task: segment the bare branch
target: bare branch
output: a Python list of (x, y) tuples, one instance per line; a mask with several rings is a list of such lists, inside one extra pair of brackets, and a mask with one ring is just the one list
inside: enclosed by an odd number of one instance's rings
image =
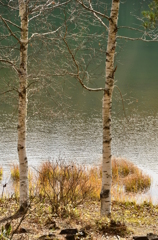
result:
[(102, 17), (108, 19), (106, 20), (110, 21), (110, 17), (108, 17), (108, 16), (97, 11), (86, 6), (83, 2), (84, 1), (77, 0), (77, 2), (81, 4), (85, 9), (98, 15)]
[[(98, 15), (94, 12), (93, 13), (93, 14), (99, 21), (106, 29), (108, 32), (108, 27), (107, 26)], [(90, 10), (94, 11), (92, 7), (91, 1), (89, 0)]]
[(118, 27), (118, 29), (125, 28), (130, 30), (134, 30), (135, 31), (144, 33), (144, 31), (137, 28), (135, 28), (127, 26), (122, 26)]
[(2, 1), (0, 1), (0, 3), (4, 6), (6, 6), (14, 10), (17, 10), (18, 12), (18, 8), (15, 8), (9, 5), (9, 3), (7, 4), (2, 3)]
[(103, 91), (106, 89), (102, 88), (90, 88), (85, 85), (80, 77), (79, 70), (79, 65), (78, 65), (76, 60), (68, 44), (66, 40), (66, 38), (67, 28), (65, 34), (65, 35), (63, 39), (64, 42), (68, 50), (68, 52), (69, 52), (76, 67), (77, 71), (77, 72), (76, 76), (79, 82), (82, 86), (84, 88), (89, 91)]
[(33, 33), (31, 37), (30, 37), (28, 41), (29, 43), (32, 39), (32, 38), (36, 37), (40, 37), (54, 34), (58, 32), (62, 27), (61, 25), (60, 27), (59, 27), (54, 31), (43, 33), (42, 34), (38, 33)]
[(3, 95), (10, 92), (14, 91), (18, 92), (19, 91), (15, 88), (11, 88), (13, 89), (10, 89), (1, 93), (0, 94), (1, 95)]
[[(64, 3), (59, 3), (52, 7), (52, 6), (53, 1), (49, 1), (45, 4), (42, 6), (41, 5), (37, 6), (34, 10), (33, 8), (36, 6), (36, 2), (38, 1), (35, 2), (34, 7), (33, 6), (32, 10), (29, 11), (29, 15), (31, 13), (39, 12), (38, 11), (40, 12), (36, 15), (35, 15), (31, 18), (28, 20), (30, 21), (37, 17), (41, 15), (43, 11), (50, 10), (52, 10), (58, 7), (60, 7), (66, 5), (73, 0), (67, 0), (69, 1), (65, 1)], [(48, 6), (50, 6), (51, 4), (51, 7)]]
[(13, 68), (16, 72), (17, 74), (19, 72), (17, 68), (15, 66), (13, 62), (8, 60), (2, 59), (0, 59), (0, 62), (8, 63), (8, 64), (12, 65)]
[(21, 30), (21, 27), (12, 22), (11, 21), (4, 18), (3, 18), (5, 21), (16, 27)]
[(127, 40), (134, 41), (138, 40), (146, 42), (158, 42), (158, 39), (153, 39), (149, 40), (142, 37), (138, 38), (133, 38), (122, 36), (117, 36), (116, 38), (124, 39)]
[(21, 41), (19, 39), (12, 31), (4, 18), (0, 15), (0, 17), (7, 28), (13, 37), (21, 44)]

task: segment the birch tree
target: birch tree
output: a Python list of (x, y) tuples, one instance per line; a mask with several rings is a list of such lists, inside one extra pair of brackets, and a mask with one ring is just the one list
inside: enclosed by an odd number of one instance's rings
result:
[(18, 119), (18, 148), (17, 146), (19, 159), (20, 181), (20, 206), (24, 208), (25, 209), (28, 205), (29, 192), (28, 181), (28, 161), (26, 153), (26, 133), (27, 129), (26, 128), (27, 106), (27, 69), (28, 47), (28, 8), (26, 2), (22, 0), (19, 0), (19, 15), (21, 19), (21, 27), (20, 48), (20, 68), (18, 72), (19, 72), (19, 88), (18, 92), (19, 96)]
[[(104, 28), (108, 33), (108, 37), (106, 54), (105, 69), (106, 74), (105, 81), (105, 87), (101, 88), (90, 88), (84, 84), (79, 74), (79, 67), (70, 49), (67, 44), (68, 49), (72, 56), (72, 58), (76, 65), (78, 70), (78, 79), (82, 86), (86, 89), (90, 91), (103, 91), (102, 110), (103, 134), (103, 152), (102, 173), (102, 186), (100, 195), (101, 203), (101, 214), (102, 216), (111, 214), (111, 192), (112, 176), (111, 153), (111, 116), (112, 98), (112, 94), (114, 86), (114, 76), (116, 69), (114, 65), (114, 60), (116, 45), (117, 27), (119, 11), (120, 0), (112, 0), (111, 10), (110, 12), (110, 16), (104, 14), (98, 11), (94, 10), (92, 6), (91, 1), (88, 1), (89, 5), (87, 5), (82, 1), (77, 0), (78, 3), (81, 4), (84, 9), (91, 12), (98, 21), (102, 24)], [(107, 22), (106, 24), (102, 19), (103, 17)]]
[[(102, 26), (102, 30), (107, 33), (107, 43), (105, 39), (104, 39), (106, 47), (106, 52), (104, 56), (105, 68), (105, 83), (104, 87), (94, 88), (90, 87), (86, 84), (82, 75), (84, 76), (82, 69), (80, 66), (79, 62), (70, 46), (67, 42), (66, 37), (66, 33), (63, 39), (71, 56), (77, 71), (76, 76), (82, 87), (89, 91), (103, 91), (102, 110), (102, 128), (103, 134), (102, 147), (103, 151), (102, 174), (102, 186), (100, 195), (101, 205), (101, 216), (110, 215), (111, 213), (111, 191), (112, 175), (112, 171), (111, 156), (112, 158), (111, 147), (112, 140), (111, 131), (111, 119), (112, 97), (114, 86), (120, 91), (115, 82), (115, 74), (117, 67), (115, 64), (116, 44), (120, 38), (122, 40), (139, 41), (151, 42), (157, 40), (152, 38), (151, 34), (144, 29), (141, 22), (141, 27), (137, 28), (129, 26), (118, 26), (118, 21), (120, 4), (120, 0), (112, 0), (111, 3), (110, 15), (106, 9), (106, 5), (103, 6), (89, 0), (76, 0), (79, 5), (81, 5), (85, 14), (81, 19), (87, 18), (88, 12), (92, 15), (95, 20), (95, 24), (99, 24)], [(133, 32), (137, 33), (138, 37), (131, 37), (118, 34), (118, 30), (124, 29), (125, 28)], [(91, 37), (91, 41), (93, 38), (95, 42), (95, 38)], [(95, 48), (93, 50), (95, 53)], [(86, 69), (87, 73), (89, 71)], [(102, 9), (102, 11), (99, 10)]]
[[(44, 36), (49, 36), (57, 33), (57, 31), (63, 26), (58, 26), (53, 30), (49, 30), (45, 25), (45, 28), (41, 28), (39, 32), (33, 32), (29, 36), (29, 25), (30, 21), (35, 21), (39, 18), (43, 16), (42, 14), (48, 15), (53, 12), (54, 9), (61, 7), (65, 5), (71, 1), (61, 1), (59, 4), (49, 0), (45, 1), (31, 1), (19, 0), (15, 2), (7, 1), (0, 1), (0, 15), (2, 30), (0, 37), (2, 43), (0, 49), (1, 53), (0, 62), (2, 67), (6, 67), (11, 66), (17, 74), (19, 81), (19, 87), (17, 88), (12, 84), (14, 87), (11, 88), (1, 93), (1, 94), (10, 92), (14, 90), (18, 93), (18, 97), (19, 101), (18, 106), (18, 124), (17, 128), (18, 132), (18, 142), (17, 147), (19, 160), (20, 180), (20, 209), (24, 210), (28, 207), (29, 203), (29, 197), (28, 174), (28, 161), (26, 149), (27, 118), (27, 109), (28, 101), (27, 94), (29, 86), (35, 82), (33, 81), (28, 85), (28, 46), (34, 39), (41, 38)], [(15, 19), (13, 20), (8, 16), (9, 12), (14, 13)], [(17, 54), (18, 51), (19, 57)]]
[(119, 0), (115, 0), (112, 2), (111, 13), (109, 22), (108, 37), (107, 49), (106, 58), (106, 80), (104, 93), (103, 98), (103, 154), (102, 175), (102, 187), (100, 196), (101, 202), (101, 215), (107, 214), (105, 215), (107, 215), (111, 213), (111, 184), (112, 180), (111, 151), (111, 111), (112, 97), (112, 93), (114, 85), (114, 75), (115, 71), (114, 64), (114, 59), (116, 44), (116, 40), (117, 26), (119, 10), (120, 1)]

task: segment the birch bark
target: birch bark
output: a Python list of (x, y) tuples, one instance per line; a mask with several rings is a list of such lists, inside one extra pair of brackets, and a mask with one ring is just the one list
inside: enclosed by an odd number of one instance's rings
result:
[(20, 205), (24, 210), (28, 205), (29, 200), (28, 177), (28, 162), (26, 152), (26, 132), (27, 128), (26, 124), (27, 110), (27, 57), (28, 43), (27, 45), (28, 39), (28, 20), (27, 5), (24, 0), (19, 0), (19, 15), (21, 19), (21, 24), (20, 55), (20, 60), (19, 81), (19, 96), (18, 117), (18, 154), (19, 158), (20, 180)]
[(106, 57), (106, 78), (105, 89), (103, 99), (103, 153), (102, 174), (102, 187), (100, 195), (101, 203), (101, 216), (108, 215), (112, 214), (111, 213), (111, 190), (112, 176), (111, 155), (111, 113), (112, 99), (112, 95), (114, 83), (114, 75), (115, 71), (114, 66), (114, 59), (116, 44), (117, 25), (118, 19), (120, 0), (113, 0), (112, 3), (110, 18), (109, 23), (108, 39)]

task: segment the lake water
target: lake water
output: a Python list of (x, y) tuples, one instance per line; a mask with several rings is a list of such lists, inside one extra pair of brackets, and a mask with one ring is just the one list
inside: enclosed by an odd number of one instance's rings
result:
[[(153, 184), (156, 195), (158, 192), (157, 185), (158, 173), (158, 97), (158, 70), (157, 65), (158, 47), (158, 43), (146, 43), (135, 41), (137, 42), (120, 42), (117, 49), (118, 53), (116, 59), (117, 68), (116, 77), (117, 83), (122, 93), (124, 99), (126, 118), (122, 109), (122, 103), (118, 92), (116, 88), (114, 90), (112, 116), (112, 154), (115, 156), (121, 156), (128, 159), (151, 174), (155, 179)], [(64, 95), (68, 97), (66, 101), (66, 111), (65, 108), (65, 100), (56, 97), (56, 101), (61, 101), (60, 110), (57, 114), (50, 114), (56, 106), (53, 101), (48, 103), (48, 109), (44, 107), (45, 111), (37, 112), (33, 117), (30, 113), (28, 119), (27, 152), (30, 167), (38, 167), (43, 161), (50, 160), (54, 160), (59, 158), (75, 162), (79, 164), (94, 165), (100, 165), (102, 154), (102, 121), (101, 117), (102, 107), (102, 93), (89, 93), (84, 90), (73, 80), (66, 84), (64, 82)], [(0, 124), (0, 164), (4, 170), (4, 177), (3, 182), (10, 177), (10, 166), (14, 163), (18, 163), (17, 148), (17, 115), (16, 106), (14, 109), (14, 114), (4, 100), (0, 105), (0, 111), (1, 115)], [(136, 8), (140, 15), (142, 7), (136, 0), (134, 6), (132, 1), (127, 1), (121, 4), (120, 12), (119, 25), (129, 24), (134, 27), (137, 24), (129, 14), (132, 8)], [(98, 78), (97, 85), (104, 85), (104, 78)], [(1, 72), (1, 76), (7, 76), (7, 73)], [(149, 192), (153, 192), (153, 187)]]

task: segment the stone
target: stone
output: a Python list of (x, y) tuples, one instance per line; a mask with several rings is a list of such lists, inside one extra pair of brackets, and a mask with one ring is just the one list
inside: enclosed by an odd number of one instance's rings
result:
[(152, 234), (154, 233), (151, 233), (147, 234), (147, 236), (135, 236), (134, 235), (133, 240), (158, 240), (158, 235)]
[(69, 234), (67, 235), (66, 235), (65, 239), (68, 240), (75, 240), (75, 235)]
[(148, 240), (158, 240), (158, 235), (152, 234), (154, 233), (149, 233), (148, 235), (147, 233)]
[(148, 240), (147, 236), (135, 236), (134, 235), (133, 240)]
[(74, 235), (76, 235), (77, 232), (78, 234), (78, 230), (76, 228), (72, 229), (74, 228), (70, 229), (72, 228), (68, 229), (65, 229), (61, 230), (60, 234)]

